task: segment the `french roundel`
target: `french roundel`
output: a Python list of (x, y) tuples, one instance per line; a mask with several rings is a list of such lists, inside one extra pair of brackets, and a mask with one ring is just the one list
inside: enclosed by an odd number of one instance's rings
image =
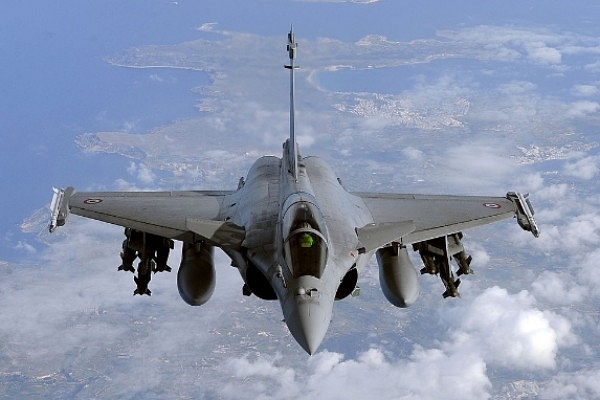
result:
[(89, 198), (83, 201), (85, 202), (82, 203), (89, 205), (97, 204), (102, 202), (102, 199), (96, 198)]
[(501, 208), (501, 206), (500, 204), (491, 202), (488, 202), (483, 204), (484, 207), (489, 208), (497, 209)]

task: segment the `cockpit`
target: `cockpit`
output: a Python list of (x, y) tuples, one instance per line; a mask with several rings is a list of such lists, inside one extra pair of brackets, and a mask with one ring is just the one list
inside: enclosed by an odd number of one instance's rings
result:
[(287, 225), (289, 233), (285, 239), (284, 244), (284, 258), (294, 277), (295, 278), (305, 275), (310, 275), (320, 278), (324, 270), (327, 263), (328, 249), (327, 239), (319, 229), (318, 219), (315, 214), (319, 212), (313, 204), (305, 202), (300, 202), (292, 205), (286, 214), (284, 226)]
[(321, 233), (311, 227), (307, 222), (304, 226), (299, 228), (291, 232), (285, 243), (285, 257), (292, 271), (294, 278), (305, 275), (311, 275), (320, 278), (326, 265), (327, 257), (327, 245), (325, 240)]

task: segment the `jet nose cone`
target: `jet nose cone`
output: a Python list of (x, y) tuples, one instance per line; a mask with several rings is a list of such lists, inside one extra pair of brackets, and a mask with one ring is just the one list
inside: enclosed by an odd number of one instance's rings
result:
[(299, 304), (297, 310), (292, 326), (288, 325), (293, 336), (300, 345), (309, 355), (313, 355), (317, 350), (321, 343), (328, 329), (331, 314), (326, 312), (321, 305), (315, 302), (306, 302), (308, 303)]
[(292, 335), (300, 345), (309, 355), (313, 355), (317, 350), (321, 343), (328, 329), (331, 319), (333, 303), (333, 299), (329, 300), (315, 289), (305, 292), (301, 287), (288, 304), (286, 315), (286, 322)]

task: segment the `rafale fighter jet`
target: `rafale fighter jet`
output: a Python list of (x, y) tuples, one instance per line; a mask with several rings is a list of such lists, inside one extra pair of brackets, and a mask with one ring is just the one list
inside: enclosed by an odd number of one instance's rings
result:
[[(69, 213), (123, 226), (126, 237), (121, 251), (122, 265), (117, 269), (135, 272), (136, 294), (150, 294), (148, 287), (153, 271), (170, 271), (166, 261), (175, 240), (183, 241), (182, 256), (177, 278), (178, 290), (184, 301), (195, 307), (207, 303), (215, 288), (214, 248), (219, 247), (229, 256), (244, 281), (243, 294), (280, 302), (286, 323), (292, 335), (307, 353), (314, 354), (329, 328), (334, 302), (356, 293), (359, 273), (375, 252), (378, 264), (381, 288), (386, 298), (395, 306), (406, 307), (415, 302), (419, 293), (418, 273), (409, 259), (408, 246), (419, 253), (425, 266), (419, 272), (439, 275), (445, 287), (443, 297), (457, 297), (460, 281), (455, 275), (471, 274), (470, 260), (461, 243), (462, 230), (514, 217), (522, 228), (538, 236), (539, 232), (527, 196), (512, 192), (500, 197), (365, 193), (351, 193), (345, 190), (337, 176), (322, 158), (300, 156), (294, 133), (294, 75), (297, 44), (291, 30), (287, 42), (290, 78), (290, 134), (284, 144), (282, 157), (266, 156), (259, 158), (250, 169), (246, 178), (241, 178), (236, 191), (117, 192), (76, 192), (73, 188), (55, 189), (51, 207), (50, 232), (64, 224)], [(458, 267), (454, 273), (450, 265), (453, 258)], [(133, 265), (139, 257), (137, 268)]]

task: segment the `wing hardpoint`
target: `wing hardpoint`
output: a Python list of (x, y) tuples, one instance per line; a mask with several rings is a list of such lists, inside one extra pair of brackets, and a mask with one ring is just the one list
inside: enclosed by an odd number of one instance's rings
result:
[(432, 195), (411, 195), (362, 193), (356, 193), (363, 201), (371, 213), (375, 224), (409, 221), (414, 222), (415, 229), (398, 240), (402, 244), (416, 243), (459, 232), (463, 230), (516, 216), (523, 229), (530, 231), (537, 237), (538, 233), (533, 216), (533, 212), (526, 198), (520, 194), (511, 192), (504, 197), (458, 196)]
[(193, 235), (196, 234), (215, 243), (231, 245), (235, 242), (240, 243), (243, 238), (243, 228), (220, 220), (221, 209), (224, 197), (232, 192), (226, 191), (189, 191), (167, 192), (74, 192), (71, 187), (64, 190), (56, 190), (52, 205), (52, 221), (50, 227), (51, 231), (64, 224), (69, 211), (74, 214), (122, 226), (168, 238), (193, 242)]

